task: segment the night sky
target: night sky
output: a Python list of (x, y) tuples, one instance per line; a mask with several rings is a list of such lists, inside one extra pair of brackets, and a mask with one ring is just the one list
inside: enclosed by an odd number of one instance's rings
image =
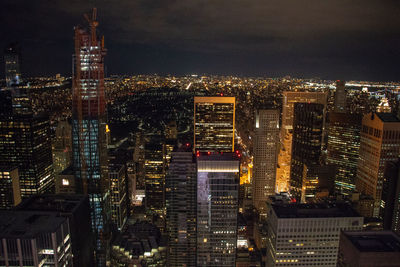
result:
[[(22, 49), (22, 72), (24, 76), (44, 76), (57, 74), (70, 75), (73, 49), (73, 25), (87, 25), (82, 15), (94, 6), (98, 8), (99, 31), (104, 35), (107, 50), (106, 65), (107, 75), (118, 74), (210, 74), (277, 77), (287, 75), (304, 78), (311, 78), (383, 81), (400, 81), (400, 1), (378, 0), (181, 0), (110, 0), (94, 1), (72, 0), (0, 0), (0, 46), (2, 50), (8, 43), (18, 41)], [(1, 58), (0, 76), (4, 77), (4, 65)]]

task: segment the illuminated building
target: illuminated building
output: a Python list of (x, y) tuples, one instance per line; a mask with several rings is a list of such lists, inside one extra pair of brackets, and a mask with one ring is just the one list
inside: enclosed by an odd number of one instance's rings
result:
[(334, 112), (339, 113), (346, 113), (346, 98), (345, 81), (341, 81), (340, 80), (336, 81), (336, 89), (334, 103)]
[(70, 166), (63, 170), (59, 173), (55, 175), (55, 193), (58, 194), (73, 194), (77, 191), (76, 185), (75, 172), (72, 166)]
[(194, 97), (194, 151), (206, 151), (229, 152), (234, 151), (235, 133), (234, 135), (235, 127), (235, 97)]
[(343, 231), (340, 236), (339, 251), (337, 267), (392, 267), (399, 266), (400, 258), (400, 237), (391, 231)]
[(290, 172), (292, 152), (293, 127), (294, 115), (294, 107), (295, 103), (316, 103), (324, 105), (325, 109), (327, 104), (327, 93), (321, 92), (292, 92), (286, 91), (282, 93), (283, 97), (282, 110), (281, 143), (281, 148), (279, 153), (278, 162), (279, 167), (277, 169), (277, 191), (283, 191), (288, 190), (288, 185), (290, 177)]
[(95, 234), (96, 240), (96, 266), (105, 266), (105, 256), (107, 248), (106, 239), (106, 221), (109, 212), (105, 210), (108, 196), (107, 190), (108, 188), (108, 172), (106, 137), (106, 108), (104, 86), (104, 57), (106, 53), (104, 46), (104, 39), (98, 40), (96, 29), (98, 23), (96, 20), (96, 9), (93, 9), (92, 19), (86, 15), (85, 18), (89, 21), (90, 31), (77, 26), (74, 30), (75, 49), (73, 59), (73, 87), (72, 110), (72, 140), (73, 164), (75, 172), (77, 193), (88, 194), (91, 207), (92, 228)]
[(197, 152), (197, 246), (197, 266), (235, 266), (237, 239), (238, 188), (239, 187), (240, 165), (239, 154), (231, 153), (222, 153), (224, 154), (204, 152), (202, 153)]
[(118, 229), (118, 230), (122, 230), (127, 220), (127, 205), (128, 197), (127, 199), (126, 175), (125, 171), (126, 169), (124, 165), (116, 164), (110, 164), (109, 169), (110, 195), (110, 200), (111, 220)]
[(18, 169), (14, 168), (0, 167), (0, 209), (10, 209), (17, 205), (21, 202), (21, 196), (19, 180)]
[(399, 156), (400, 144), (400, 121), (394, 114), (388, 113), (370, 113), (365, 115), (364, 116), (362, 122), (360, 146), (359, 153), (359, 159), (357, 167), (356, 188), (359, 192), (372, 197), (375, 201), (373, 212), (373, 216), (377, 217), (381, 216), (380, 209), (385, 207), (385, 202), (381, 199), (384, 176), (385, 163), (397, 160)]
[(168, 266), (183, 266), (192, 267), (196, 266), (196, 177), (196, 164), (193, 158), (193, 152), (188, 152), (180, 151), (172, 153), (172, 158), (169, 169), (166, 176), (166, 228), (168, 235)]
[(335, 182), (336, 191), (342, 194), (349, 195), (355, 190), (355, 179), (357, 171), (357, 164), (359, 155), (361, 123), (362, 119), (361, 115), (355, 114), (338, 113), (332, 112), (329, 116), (328, 143), (327, 150), (328, 150), (327, 161), (328, 164), (332, 164), (337, 166), (337, 170)]
[[(24, 213), (33, 212), (36, 216), (66, 218), (68, 222), (68, 232), (64, 231), (64, 235), (68, 234), (69, 238), (65, 237), (64, 242), (71, 245), (73, 266), (94, 266), (93, 261), (94, 246), (90, 215), (90, 206), (88, 196), (73, 194), (65, 194), (61, 195), (35, 195), (24, 201), (16, 207), (17, 213)], [(44, 225), (43, 227), (46, 231), (50, 231), (49, 229), (55, 227), (52, 225)], [(39, 218), (38, 223), (42, 222)], [(50, 264), (47, 266), (56, 266)], [(61, 264), (58, 266), (66, 266)], [(41, 265), (33, 265), (37, 267)], [(59, 235), (57, 232), (57, 239)]]
[(292, 148), (291, 168), (290, 177), (290, 190), (293, 196), (300, 200), (301, 198), (303, 188), (304, 166), (319, 165), (320, 160), (323, 134), (324, 114), (324, 105), (312, 103), (295, 103), (294, 109), (295, 113), (294, 120)]
[(265, 206), (269, 196), (274, 195), (275, 193), (276, 172), (278, 147), (279, 141), (279, 111), (274, 109), (270, 109), (268, 110), (259, 110), (255, 116), (255, 126), (253, 146), (254, 159), (253, 176), (253, 187), (252, 191), (254, 206), (259, 210), (265, 210)]
[(56, 214), (41, 214), (36, 212), (24, 211), (0, 211), (0, 237), (2, 241), (0, 263), (1, 266), (73, 266), (72, 257), (70, 232), (68, 218), (61, 217)]
[(165, 173), (164, 151), (164, 147), (161, 141), (152, 140), (152, 142), (145, 144), (145, 165), (144, 169), (145, 173), (145, 206), (147, 211), (151, 211), (156, 213), (160, 215), (164, 215), (165, 203), (164, 199)]
[(387, 162), (385, 167), (383, 188), (382, 195), (382, 199), (385, 203), (385, 206), (383, 216), (383, 223), (384, 229), (393, 231), (398, 234), (400, 234), (400, 159), (396, 162)]
[(346, 204), (290, 204), (272, 205), (268, 218), (267, 267), (282, 266), (314, 266), (335, 267), (337, 262), (339, 242), (339, 237), (342, 230), (362, 230), (363, 224), (363, 218), (354, 211), (351, 207)]
[(50, 132), (49, 122), (47, 118), (42, 116), (13, 116), (12, 118), (0, 118), (0, 166), (14, 167), (18, 168), (21, 193), (22, 199), (31, 195), (47, 193), (54, 191), (54, 178), (52, 165), (51, 144), (49, 136)]
[(21, 76), (19, 60), (20, 54), (19, 48), (17, 44), (13, 43), (6, 47), (4, 51), (5, 73), (6, 83), (7, 87), (17, 86), (21, 84)]
[(53, 157), (53, 166), (54, 172), (56, 175), (71, 165), (72, 153), (72, 147), (71, 132), (72, 134), (71, 125), (66, 121), (60, 121), (57, 126), (55, 133), (55, 138), (52, 145)]

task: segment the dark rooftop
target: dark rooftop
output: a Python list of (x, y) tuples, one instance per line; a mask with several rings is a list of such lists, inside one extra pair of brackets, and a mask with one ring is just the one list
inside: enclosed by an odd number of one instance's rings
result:
[(41, 211), (62, 212), (71, 213), (79, 206), (84, 202), (87, 197), (83, 195), (75, 194), (77, 195), (61, 194), (55, 195), (35, 195), (24, 201), (15, 208), (19, 210), (34, 211)]
[(272, 207), (276, 214), (278, 218), (315, 218), (338, 217), (361, 217), (350, 205), (343, 203), (329, 204), (331, 203), (306, 204), (302, 204), (293, 203), (289, 204), (280, 204), (276, 205), (272, 204)]
[(356, 231), (354, 232), (350, 231), (346, 231), (342, 233), (360, 252), (400, 252), (400, 237), (391, 231)]
[(400, 122), (400, 120), (395, 114), (391, 113), (376, 113), (377, 116), (384, 122)]

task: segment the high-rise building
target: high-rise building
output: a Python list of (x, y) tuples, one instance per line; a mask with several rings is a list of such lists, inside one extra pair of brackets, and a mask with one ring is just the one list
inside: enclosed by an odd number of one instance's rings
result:
[(335, 267), (337, 262), (339, 243), (339, 238), (341, 230), (362, 230), (363, 224), (363, 218), (354, 211), (351, 207), (346, 204), (323, 204), (285, 204), (271, 205), (270, 213), (268, 217), (267, 250), (267, 259), (266, 266), (270, 267), (279, 266), (314, 266)]
[(400, 235), (400, 159), (396, 162), (387, 162), (385, 167), (384, 176), (383, 188), (382, 195), (382, 200), (384, 201), (385, 205), (383, 216), (383, 225), (385, 230), (391, 230)]
[(283, 92), (282, 115), (281, 138), (281, 148), (279, 154), (278, 160), (277, 177), (277, 187), (278, 191), (287, 190), (290, 178), (290, 173), (292, 150), (293, 129), (294, 111), (294, 103), (314, 103), (323, 104), (326, 110), (327, 100), (327, 93), (321, 92), (290, 92), (286, 91)]
[(0, 211), (0, 237), (2, 241), (0, 262), (0, 266), (73, 266), (70, 229), (68, 219), (64, 217), (57, 216), (57, 214), (41, 214), (36, 212), (26, 211)]
[(98, 39), (96, 30), (98, 23), (96, 20), (96, 9), (93, 9), (93, 13), (91, 18), (85, 16), (89, 23), (89, 31), (78, 26), (74, 30), (75, 52), (74, 50), (72, 116), (72, 140), (73, 164), (77, 181), (76, 186), (78, 193), (87, 194), (89, 198), (91, 209), (92, 228), (96, 237), (96, 258), (98, 266), (104, 266), (106, 261), (105, 257), (107, 246), (105, 239), (106, 226), (107, 218), (110, 214), (105, 209), (108, 203), (107, 197), (108, 183), (108, 177), (107, 173), (108, 169), (106, 139), (106, 109), (104, 85), (104, 57), (106, 53), (104, 46), (104, 38)]
[(268, 197), (275, 194), (276, 172), (279, 137), (279, 120), (280, 114), (278, 110), (272, 109), (260, 110), (256, 112), (255, 119), (255, 126), (253, 142), (254, 151), (253, 180), (252, 179), (253, 186), (252, 190), (254, 206), (259, 210), (265, 210)]
[(346, 113), (346, 98), (345, 81), (338, 80), (337, 82), (336, 80), (336, 89), (334, 103), (334, 112), (339, 113)]
[(48, 118), (41, 116), (15, 116), (7, 118), (0, 118), (0, 166), (4, 166), (12, 168), (17, 167), (18, 169), (22, 199), (31, 195), (38, 194), (49, 193), (54, 191), (54, 177), (52, 164), (52, 160), (50, 134), (50, 128)]
[(373, 213), (374, 218), (375, 217), (383, 216), (380, 213), (385, 206), (385, 202), (381, 199), (385, 165), (388, 162), (397, 160), (399, 156), (400, 146), (400, 121), (394, 114), (388, 113), (370, 113), (365, 115), (364, 116), (362, 122), (360, 148), (359, 151), (359, 159), (357, 167), (356, 186), (357, 191), (366, 195), (373, 197), (375, 201)]
[(237, 239), (237, 222), (240, 161), (239, 156), (234, 153), (222, 153), (224, 154), (205, 152), (201, 153), (197, 152), (197, 221), (197, 266), (235, 266)]
[(11, 44), (5, 48), (4, 52), (5, 72), (6, 83), (7, 87), (18, 86), (22, 81), (21, 82), (20, 61), (19, 63), (20, 57), (20, 51), (18, 45), (19, 44), (13, 43)]
[(126, 170), (125, 165), (119, 164), (110, 164), (109, 169), (110, 195), (110, 200), (111, 220), (116, 227), (121, 231), (125, 225), (127, 218), (128, 214), (127, 207), (127, 201), (128, 201), (127, 197), (126, 176)]
[(400, 258), (400, 237), (391, 231), (343, 231), (340, 235), (339, 251), (337, 267), (392, 267), (399, 266)]
[(299, 201), (304, 193), (304, 172), (305, 166), (319, 165), (321, 153), (323, 136), (324, 114), (324, 105), (312, 103), (295, 103), (294, 108), (295, 115), (294, 118), (293, 134), (292, 149), (291, 168), (290, 177), (290, 191)]
[(194, 160), (192, 151), (185, 152), (184, 151), (173, 152), (169, 169), (166, 176), (166, 228), (168, 236), (168, 266), (174, 267), (181, 266), (193, 267), (196, 266), (196, 207), (197, 203), (196, 194), (196, 164)]
[(356, 114), (336, 113), (334, 112), (329, 114), (328, 144), (327, 148), (328, 152), (327, 159), (327, 164), (337, 165), (337, 171), (335, 179), (335, 187), (336, 191), (342, 194), (349, 195), (355, 191), (355, 179), (357, 171), (357, 164), (359, 155), (361, 123), (362, 119), (361, 115)]
[(21, 195), (19, 179), (18, 170), (17, 168), (0, 167), (0, 209), (10, 209), (17, 205), (21, 202)]
[(235, 97), (194, 97), (194, 150), (206, 152), (208, 151), (225, 152), (234, 152), (235, 132)]
[[(73, 266), (94, 266), (93, 261), (94, 246), (93, 235), (91, 230), (90, 209), (89, 200), (87, 196), (74, 194), (63, 194), (61, 195), (35, 195), (24, 201), (16, 207), (17, 213), (24, 213), (31, 212), (38, 215), (34, 216), (50, 217), (54, 217), (67, 219), (68, 223), (68, 233), (64, 232), (65, 238), (64, 242), (70, 243), (71, 246)], [(46, 225), (42, 228), (50, 227), (45, 231), (51, 231), (52, 225)], [(39, 225), (42, 220), (38, 220)], [(39, 265), (31, 265), (34, 266), (41, 266)], [(48, 265), (51, 266), (56, 266), (58, 265)], [(59, 266), (66, 266), (61, 264)], [(45, 220), (42, 221), (44, 224)]]

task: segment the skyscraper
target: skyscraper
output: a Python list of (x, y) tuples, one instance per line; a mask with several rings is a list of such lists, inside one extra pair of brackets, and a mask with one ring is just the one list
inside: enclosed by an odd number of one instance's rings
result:
[(299, 201), (304, 191), (304, 187), (303, 183), (304, 179), (303, 175), (305, 167), (309, 167), (313, 165), (319, 165), (320, 159), (323, 134), (324, 114), (324, 105), (313, 103), (295, 103), (294, 108), (294, 119), (292, 149), (290, 184), (291, 192)]
[(235, 132), (235, 97), (194, 97), (194, 150), (198, 151), (234, 152)]
[(253, 191), (252, 189), (254, 206), (259, 210), (265, 210), (268, 197), (275, 194), (276, 171), (278, 146), (279, 142), (279, 118), (280, 114), (278, 110), (272, 109), (262, 110), (257, 111), (255, 116), (254, 147), (253, 187)]
[(234, 153), (201, 153), (197, 152), (197, 236), (197, 266), (235, 266), (237, 238), (238, 189), (239, 185), (239, 172), (240, 162), (238, 156)]
[(17, 86), (21, 83), (20, 60), (20, 51), (18, 45), (19, 44), (13, 43), (11, 44), (5, 48), (4, 52), (5, 72), (6, 83), (7, 87)]
[(383, 225), (385, 230), (391, 230), (400, 235), (400, 159), (396, 162), (387, 162), (385, 167), (383, 188), (382, 195), (382, 199), (385, 203), (385, 206), (383, 214)]
[(88, 194), (91, 208), (92, 229), (95, 233), (96, 241), (96, 257), (98, 266), (104, 266), (106, 245), (102, 237), (105, 229), (106, 217), (109, 215), (105, 208), (108, 201), (106, 191), (108, 187), (107, 176), (108, 162), (107, 164), (106, 129), (106, 108), (104, 86), (104, 57), (106, 53), (104, 46), (104, 39), (99, 40), (97, 36), (96, 28), (99, 24), (96, 20), (96, 9), (93, 9), (92, 17), (84, 16), (88, 21), (90, 29), (89, 31), (78, 26), (74, 28), (75, 34), (74, 38), (75, 44), (73, 76), (72, 136), (73, 156), (73, 164), (77, 181), (76, 186), (78, 193)]
[(327, 150), (328, 150), (327, 163), (337, 166), (337, 171), (335, 179), (335, 188), (337, 192), (348, 195), (352, 193), (355, 189), (355, 179), (357, 171), (357, 165), (359, 154), (361, 122), (362, 118), (361, 115), (355, 114), (338, 113), (332, 112), (329, 116), (328, 143)]
[(21, 195), (19, 177), (17, 168), (0, 167), (0, 209), (10, 209), (18, 205), (21, 201)]
[(337, 113), (346, 113), (346, 98), (345, 81), (338, 80), (337, 82), (336, 80), (336, 89), (334, 103), (334, 111)]
[(394, 114), (388, 113), (371, 113), (364, 115), (362, 122), (360, 147), (359, 154), (359, 159), (357, 167), (356, 188), (360, 193), (373, 197), (375, 201), (374, 205), (373, 216), (376, 217), (383, 216), (380, 213), (380, 209), (385, 207), (385, 202), (381, 199), (382, 193), (382, 189), (384, 178), (384, 172), (385, 164), (390, 161), (395, 161), (399, 158), (400, 142), (400, 121)]
[(110, 202), (111, 216), (111, 220), (117, 228), (121, 231), (124, 227), (127, 220), (127, 202), (128, 200), (126, 182), (126, 170), (125, 165), (119, 164), (110, 164), (109, 169), (110, 193)]
[(53, 162), (54, 173), (57, 174), (64, 170), (71, 165), (72, 153), (72, 143), (71, 136), (72, 132), (70, 123), (67, 121), (59, 121), (55, 133), (55, 137), (52, 144)]
[(22, 199), (31, 195), (47, 193), (54, 191), (54, 177), (52, 164), (52, 160), (50, 134), (50, 128), (48, 118), (41, 116), (14, 116), (6, 118), (0, 118), (0, 166), (6, 166), (12, 168), (17, 167), (18, 169)]
[(166, 227), (168, 235), (168, 266), (175, 267), (180, 266), (195, 267), (196, 266), (196, 199), (196, 164), (191, 151), (180, 150), (177, 152), (173, 152), (169, 169), (166, 178)]

